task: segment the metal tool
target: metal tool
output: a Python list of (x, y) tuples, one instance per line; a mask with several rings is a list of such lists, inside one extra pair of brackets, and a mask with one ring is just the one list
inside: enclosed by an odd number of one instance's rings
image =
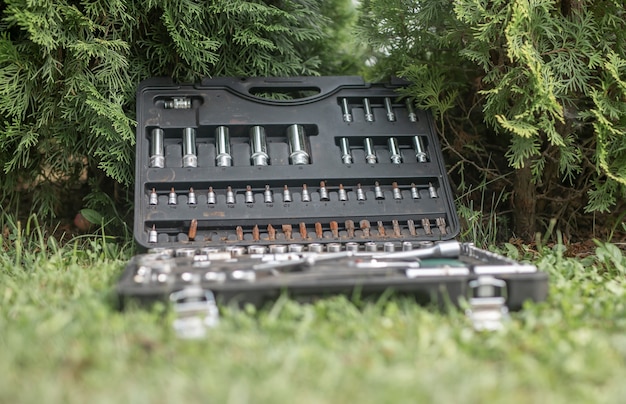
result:
[(346, 250), (346, 251), (357, 252), (359, 251), (359, 244), (355, 242), (349, 242), (345, 244)]
[(188, 195), (188, 199), (187, 203), (190, 205), (194, 205), (197, 204), (197, 200), (196, 195), (194, 191), (193, 187), (190, 187)]
[(250, 130), (251, 161), (253, 166), (266, 166), (270, 164), (270, 160), (269, 156), (267, 152), (267, 145), (266, 140), (265, 129), (261, 126), (253, 126)]
[(414, 109), (412, 100), (408, 98), (407, 98), (405, 102), (406, 107), (408, 112), (408, 118), (410, 122), (417, 122), (417, 116)]
[(421, 220), (422, 226), (426, 235), (431, 235), (432, 233), (431, 229), (430, 220), (426, 218), (424, 218)]
[(395, 251), (395, 244), (392, 242), (385, 242), (383, 245), (383, 251), (386, 252), (390, 253)]
[(224, 126), (218, 126), (215, 131), (216, 143), (216, 166), (221, 167), (232, 166), (232, 159), (229, 136), (229, 131), (228, 127)]
[(444, 217), (439, 217), (437, 218), (436, 219), (436, 224), (438, 227), (440, 234), (441, 235), (445, 235), (447, 234), (446, 225), (446, 221)]
[(212, 186), (209, 186), (207, 196), (207, 204), (216, 204), (216, 195), (214, 191), (213, 190)]
[(227, 187), (226, 196), (226, 203), (229, 204), (235, 204), (236, 202), (235, 195), (233, 191), (231, 186), (229, 186)]
[(191, 109), (192, 105), (191, 99), (186, 97), (175, 97), (170, 100), (168, 100), (164, 101), (164, 108), (167, 109)]
[(283, 194), (283, 202), (292, 202), (292, 198), (291, 193), (287, 185), (284, 185)]
[(236, 237), (238, 241), (243, 241), (244, 237), (244, 233), (243, 228), (242, 226), (236, 226)]
[(432, 183), (429, 183), (428, 191), (429, 191), (430, 198), (438, 198), (438, 195), (436, 189), (433, 185)]
[(273, 241), (276, 239), (276, 231), (274, 227), (270, 224), (268, 224), (267, 229), (268, 236), (268, 240)]
[(339, 184), (338, 195), (339, 202), (340, 201), (347, 201), (348, 199), (347, 193), (342, 184)]
[(338, 222), (336, 221), (331, 221), (329, 225), (330, 225), (330, 230), (333, 238), (339, 238), (339, 231)]
[(360, 226), (360, 228), (363, 232), (363, 236), (366, 238), (370, 237), (370, 222), (367, 220), (361, 220), (359, 224)]
[(172, 187), (168, 196), (168, 204), (171, 205), (176, 205), (177, 203), (177, 195), (174, 188)]
[(398, 200), (399, 200), (403, 199), (401, 190), (399, 188), (397, 182), (393, 182), (392, 185), (392, 189), (393, 199)]
[(324, 181), (321, 181), (320, 184), (319, 193), (320, 197), (320, 201), (329, 201), (330, 199), (327, 191), (326, 186)]
[(267, 203), (273, 203), (273, 195), (269, 185), (267, 185), (265, 186), (264, 195), (264, 202)]
[(285, 235), (285, 239), (288, 240), (292, 239), (292, 225), (288, 224), (283, 224), (282, 227), (283, 234)]
[(163, 129), (159, 128), (154, 128), (151, 132), (151, 147), (150, 164), (149, 162), (150, 167), (159, 168), (164, 168), (165, 164), (164, 149), (164, 133)]
[(299, 232), (302, 239), (304, 240), (308, 238), (308, 233), (306, 228), (306, 224), (304, 222), (300, 222), (302, 223), (299, 223)]
[(448, 241), (435, 244), (433, 247), (423, 248), (386, 254), (374, 255), (373, 259), (412, 259), (421, 258), (419, 259), (428, 258), (458, 258), (461, 252), (461, 243), (454, 241)]
[(339, 243), (328, 243), (327, 246), (327, 252), (332, 253), (340, 252), (342, 249), (342, 245)]
[(356, 196), (357, 201), (365, 201), (366, 199), (366, 195), (362, 188), (360, 182), (358, 185), (357, 183)]
[(248, 185), (247, 184), (246, 189), (244, 196), (245, 203), (254, 203), (255, 201), (254, 194), (250, 185)]
[(370, 164), (376, 164), (377, 162), (377, 158), (374, 147), (373, 139), (371, 138), (365, 138), (364, 140), (364, 144), (365, 158), (367, 163)]
[(193, 128), (183, 128), (183, 167), (197, 167), (196, 137), (196, 130)]
[(288, 250), (286, 245), (270, 245), (269, 248), (269, 252), (273, 254), (282, 254), (287, 252)]
[(407, 228), (408, 226), (409, 233), (411, 236), (415, 236), (417, 235), (416, 230), (416, 228), (413, 220), (412, 219), (408, 219), (410, 220), (407, 220)]
[(252, 230), (252, 237), (253, 241), (259, 241), (260, 239), (260, 233), (258, 225), (255, 225)]
[(386, 199), (385, 198), (384, 194), (380, 186), (379, 182), (376, 181), (374, 187), (374, 189), (375, 199), (380, 200)]
[(399, 222), (399, 221), (394, 219), (393, 221), (392, 219), (392, 225), (394, 237), (396, 237), (398, 238), (402, 236), (400, 227)]
[(304, 250), (304, 245), (300, 244), (289, 244), (288, 247), (288, 252), (297, 253), (303, 252)]
[(425, 146), (423, 142), (422, 136), (416, 135), (417, 136), (413, 136), (412, 140), (414, 149), (416, 154), (417, 161), (421, 163), (425, 163), (429, 160), (427, 155)]
[(378, 245), (374, 242), (366, 242), (364, 246), (366, 252), (376, 252), (378, 248)]
[(377, 227), (378, 231), (380, 237), (386, 237), (386, 231), (384, 225), (382, 221), (378, 221), (377, 223)]
[(404, 241), (403, 243), (402, 241), (402, 251), (411, 251), (413, 248), (412, 242), (408, 241)]
[(365, 121), (368, 122), (372, 122), (374, 121), (374, 117), (370, 103), (369, 99), (364, 97), (363, 102), (363, 106), (365, 113)]
[(353, 160), (353, 158), (350, 151), (349, 139), (345, 137), (341, 137), (340, 140), (341, 158), (343, 163), (346, 164), (352, 164)]
[(290, 150), (289, 158), (292, 165), (305, 165), (310, 163), (310, 155), (308, 151), (308, 144), (305, 131), (302, 125), (295, 124), (287, 127), (287, 138)]
[(248, 247), (248, 254), (254, 255), (252, 254), (264, 254), (266, 251), (266, 247), (257, 245), (253, 245)]
[(390, 159), (393, 164), (401, 164), (402, 162), (402, 154), (401, 154), (397, 138), (393, 137), (389, 138), (388, 139), (388, 146), (390, 155)]
[(152, 189), (149, 196), (149, 205), (157, 205), (158, 203), (158, 195), (156, 192), (155, 188), (152, 188)]
[(154, 224), (150, 230), (149, 229), (148, 236), (148, 242), (151, 243), (157, 243), (158, 239), (158, 234), (156, 230), (155, 226)]
[(301, 197), (302, 202), (309, 202), (311, 201), (310, 194), (308, 190), (308, 188), (306, 184), (303, 184), (302, 188), (302, 192)]
[(343, 120), (348, 123), (353, 121), (352, 115), (351, 115), (347, 98), (343, 98), (341, 102), (342, 102), (342, 108)]
[(396, 117), (394, 112), (393, 109), (391, 100), (388, 96), (384, 98), (384, 103), (386, 111), (387, 121), (392, 122), (396, 121)]
[(346, 229), (348, 238), (352, 238), (354, 237), (355, 227), (354, 222), (351, 220), (346, 220), (344, 225)]
[(317, 243), (313, 243), (308, 245), (308, 251), (311, 252), (319, 253), (323, 252), (324, 245)]
[(411, 195), (412, 199), (420, 199), (421, 197), (418, 189), (414, 183), (411, 183)]
[(188, 237), (190, 241), (194, 241), (196, 237), (197, 233), (198, 222), (197, 219), (192, 219), (190, 225), (188, 233)]
[(322, 239), (323, 237), (323, 228), (321, 223), (320, 222), (316, 222), (314, 226), (315, 228), (315, 232), (316, 236), (318, 239)]

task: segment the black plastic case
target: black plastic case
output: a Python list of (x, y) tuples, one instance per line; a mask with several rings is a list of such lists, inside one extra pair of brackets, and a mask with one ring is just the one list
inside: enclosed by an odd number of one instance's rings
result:
[[(164, 78), (142, 81), (137, 92), (137, 137), (134, 235), (139, 246), (149, 252), (133, 258), (117, 286), (119, 296), (147, 301), (166, 298), (191, 285), (214, 294), (218, 302), (238, 301), (259, 304), (286, 291), (295, 296), (317, 296), (338, 293), (379, 293), (387, 289), (423, 297), (425, 301), (448, 301), (457, 304), (460, 297), (506, 297), (508, 306), (518, 309), (525, 300), (543, 300), (547, 292), (547, 277), (531, 265), (524, 265), (455, 241), (460, 227), (437, 136), (429, 112), (416, 109), (396, 91), (406, 83), (370, 84), (357, 77), (217, 78), (180, 86)], [(489, 282), (471, 283), (481, 278)]]

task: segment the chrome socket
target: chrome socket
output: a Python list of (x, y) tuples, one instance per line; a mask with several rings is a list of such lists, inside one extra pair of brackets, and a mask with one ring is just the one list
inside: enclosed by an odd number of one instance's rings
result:
[(380, 200), (385, 199), (384, 193), (383, 192), (378, 182), (375, 182), (375, 183), (374, 189), (375, 199)]
[(402, 251), (409, 251), (413, 249), (413, 247), (412, 242), (408, 241), (404, 241), (402, 244)]
[(375, 153), (374, 145), (373, 140), (372, 138), (365, 138), (364, 143), (365, 158), (367, 163), (370, 164), (376, 164), (377, 162), (377, 157)]
[(175, 188), (171, 188), (170, 192), (168, 196), (168, 204), (171, 205), (176, 205), (177, 203), (177, 195), (174, 189)]
[(257, 245), (250, 245), (252, 246), (248, 246), (248, 254), (264, 254), (266, 251), (266, 247)]
[(197, 204), (197, 200), (196, 195), (193, 189), (194, 188), (190, 188), (188, 195), (188, 199), (187, 203), (190, 205), (194, 205)]
[(149, 196), (149, 205), (157, 205), (158, 203), (158, 194), (157, 194), (155, 189), (153, 188)]
[(417, 122), (417, 116), (414, 109), (413, 104), (411, 99), (406, 99), (406, 101), (405, 102), (408, 113), (408, 118), (410, 122)]
[(328, 244), (327, 245), (327, 252), (340, 252), (342, 249), (342, 245), (339, 243), (330, 243)]
[(288, 249), (286, 245), (270, 245), (269, 248), (269, 252), (273, 254), (285, 253), (288, 252)]
[(228, 127), (222, 126), (218, 126), (215, 131), (216, 143), (216, 166), (221, 167), (232, 166), (232, 159), (230, 143), (229, 136), (229, 131)]
[(399, 188), (397, 183), (393, 181), (392, 185), (392, 189), (393, 199), (398, 200), (399, 200), (403, 199), (401, 190)]
[(292, 165), (305, 165), (310, 163), (310, 156), (308, 150), (307, 140), (304, 128), (302, 125), (294, 124), (287, 127), (287, 137), (290, 150), (289, 158)]
[(357, 252), (359, 251), (359, 244), (355, 242), (349, 242), (345, 244), (346, 248), (346, 251)]
[(366, 242), (364, 246), (365, 246), (365, 251), (368, 252), (376, 252), (378, 249), (378, 247), (376, 243), (374, 242)]
[(216, 204), (216, 195), (212, 187), (209, 187), (207, 195), (207, 204)]
[(392, 137), (388, 139), (388, 146), (390, 154), (390, 159), (393, 164), (401, 164), (402, 162), (402, 157), (399, 146), (398, 141), (395, 137)]
[(396, 121), (396, 117), (394, 112), (393, 110), (392, 103), (390, 98), (386, 97), (385, 99), (384, 97), (384, 103), (386, 111), (387, 119), (390, 123)]
[(438, 198), (438, 195), (436, 189), (432, 184), (433, 183), (429, 183), (428, 191), (429, 191), (430, 198)]
[(229, 186), (227, 187), (226, 196), (226, 203), (229, 204), (235, 204), (236, 201), (234, 192), (233, 191), (231, 186)]
[(324, 181), (321, 181), (320, 184), (319, 193), (320, 197), (320, 201), (329, 201), (330, 199), (326, 186)]
[(412, 182), (410, 192), (411, 190), (411, 195), (412, 199), (420, 199), (421, 197), (419, 191), (419, 190), (414, 183), (413, 184)]
[(343, 98), (342, 101), (342, 108), (343, 120), (348, 123), (353, 121), (352, 115), (351, 115), (347, 98)]
[(148, 235), (148, 242), (151, 243), (157, 243), (158, 239), (158, 234), (156, 230), (154, 225), (153, 225), (151, 230), (149, 230)]
[(283, 191), (283, 202), (292, 202), (292, 198), (291, 193), (287, 185), (285, 185)]
[(319, 253), (323, 252), (324, 248), (325, 247), (321, 244), (317, 243), (313, 243), (308, 245), (308, 251), (311, 252)]
[(365, 121), (370, 122), (374, 122), (374, 117), (370, 103), (369, 99), (364, 97), (363, 102), (363, 106), (365, 113)]
[(391, 242), (385, 242), (383, 245), (383, 251), (386, 252), (394, 252), (395, 250), (395, 244)]
[(413, 136), (413, 140), (412, 138), (414, 148), (416, 155), (417, 161), (421, 163), (424, 163), (428, 161), (428, 159), (425, 146), (423, 142), (423, 140), (421, 136)]
[(366, 195), (364, 190), (362, 189), (361, 184), (357, 184), (356, 195), (357, 202), (358, 201), (365, 201), (366, 199)]
[(341, 159), (344, 164), (352, 164), (353, 160), (350, 150), (350, 147), (348, 138), (344, 137), (340, 139)]
[(267, 185), (265, 186), (264, 195), (264, 202), (267, 203), (273, 203), (273, 194), (271, 190), (269, 185)]
[(248, 185), (246, 188), (244, 199), (245, 199), (245, 203), (254, 203), (255, 201), (254, 194), (251, 188), (252, 187)]
[(170, 100), (164, 101), (164, 108), (167, 109), (191, 109), (192, 103), (190, 98), (182, 97), (175, 97)]
[(342, 184), (339, 185), (338, 193), (338, 197), (339, 201), (347, 201), (348, 199), (347, 193)]
[(196, 130), (193, 128), (183, 128), (183, 167), (197, 167), (196, 137)]
[(304, 245), (300, 244), (292, 244), (288, 245), (288, 252), (297, 253), (303, 252), (304, 250)]
[(269, 156), (267, 152), (267, 147), (265, 131), (263, 127), (259, 126), (255, 126), (250, 129), (251, 162), (253, 166), (266, 166), (270, 164), (270, 160)]
[(309, 194), (308, 188), (306, 184), (303, 184), (302, 192), (301, 197), (302, 202), (309, 202), (311, 201), (310, 192)]
[(164, 168), (165, 164), (164, 149), (164, 133), (163, 129), (159, 128), (154, 128), (151, 132), (151, 152), (149, 166), (155, 168)]

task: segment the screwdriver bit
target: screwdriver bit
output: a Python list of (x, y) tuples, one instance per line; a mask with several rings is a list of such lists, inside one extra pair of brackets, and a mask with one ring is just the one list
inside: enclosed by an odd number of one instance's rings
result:
[(252, 230), (252, 235), (253, 241), (259, 241), (260, 239), (260, 233), (258, 225), (255, 225)]
[(321, 181), (320, 184), (319, 193), (320, 197), (320, 201), (329, 201), (330, 199), (327, 191), (326, 186), (324, 181)]
[(157, 205), (158, 203), (158, 196), (156, 192), (155, 188), (152, 188), (151, 192), (149, 196), (149, 205)]
[(213, 190), (212, 186), (209, 186), (207, 196), (207, 203), (210, 204), (216, 204), (216, 195)]
[(323, 228), (321, 223), (320, 222), (316, 222), (315, 225), (315, 230), (316, 236), (318, 239), (322, 239), (323, 237)]
[(236, 236), (238, 241), (243, 241), (244, 237), (244, 234), (242, 226), (237, 226), (236, 229)]
[(308, 238), (308, 233), (306, 228), (306, 224), (303, 222), (302, 221), (299, 225), (299, 232), (303, 240)]
[(436, 223), (439, 229), (440, 234), (442, 235), (446, 235), (447, 232), (446, 227), (446, 222), (444, 217), (439, 217), (437, 218), (436, 219)]
[(197, 219), (192, 219), (190, 225), (188, 233), (188, 237), (190, 241), (194, 241), (196, 237), (197, 233), (197, 229), (198, 223)]
[(345, 223), (345, 227), (347, 231), (347, 234), (348, 238), (352, 238), (354, 237), (355, 227), (354, 222), (351, 220), (346, 220)]
[(254, 203), (255, 201), (253, 192), (250, 185), (248, 185), (246, 186), (245, 197), (245, 203)]
[(361, 220), (360, 223), (360, 228), (363, 232), (363, 237), (370, 237), (370, 222), (367, 220)]
[(168, 199), (168, 204), (171, 205), (176, 205), (177, 203), (177, 196), (174, 188), (172, 187), (169, 194)]
[(292, 237), (292, 225), (288, 224), (283, 224), (282, 226), (282, 230), (285, 236), (286, 241), (287, 240), (290, 240)]
[(274, 227), (270, 224), (267, 226), (268, 238), (270, 241), (274, 241), (276, 238), (276, 231)]
[(350, 112), (349, 106), (347, 98), (343, 98), (342, 101), (342, 110), (343, 118), (344, 122), (348, 122), (346, 123), (352, 122), (353, 118)]
[(409, 232), (410, 235), (412, 236), (416, 236), (416, 230), (414, 222), (412, 219), (408, 219), (410, 220), (407, 220), (407, 225)]
[(385, 237), (386, 235), (386, 231), (384, 225), (382, 221), (378, 221), (377, 224), (378, 232), (380, 237)]
[(399, 222), (398, 220), (392, 220), (392, 224), (394, 237), (398, 237), (398, 238), (402, 236), (400, 227)]
[(330, 229), (333, 237), (335, 238), (339, 238), (339, 232), (338, 223), (335, 221), (331, 221), (330, 224)]
[(342, 184), (340, 184), (339, 187), (338, 193), (338, 197), (339, 201), (347, 201), (348, 199), (347, 193), (344, 188)]
[(197, 204), (197, 200), (196, 195), (192, 186), (189, 190), (188, 197), (188, 203), (189, 205), (193, 205)]
[(426, 235), (430, 235), (432, 234), (431, 227), (429, 219), (425, 218), (421, 220), (422, 226)]

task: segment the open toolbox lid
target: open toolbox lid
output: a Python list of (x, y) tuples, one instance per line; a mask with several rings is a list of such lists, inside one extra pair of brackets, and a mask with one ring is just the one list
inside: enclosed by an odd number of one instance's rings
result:
[(401, 98), (397, 91), (403, 83), (377, 84), (366, 83), (359, 76), (341, 77), (239, 78), (205, 79), (196, 84), (178, 85), (167, 79), (149, 79), (140, 84), (137, 94), (137, 139), (134, 235), (142, 249), (189, 247), (227, 247), (267, 249), (271, 246), (318, 245), (357, 243), (362, 247), (400, 249), (402, 244), (454, 239), (459, 234), (459, 221), (431, 115), (426, 111), (414, 109), (409, 99)]

